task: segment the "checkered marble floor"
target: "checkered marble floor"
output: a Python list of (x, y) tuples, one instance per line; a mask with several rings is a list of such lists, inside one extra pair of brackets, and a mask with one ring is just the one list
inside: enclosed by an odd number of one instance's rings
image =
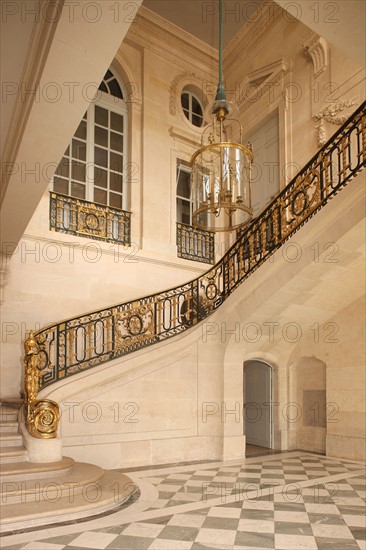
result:
[(338, 550), (366, 550), (366, 520), (365, 516), (366, 480), (364, 465), (358, 463), (300, 452), (294, 452), (233, 462), (187, 465), (169, 468), (156, 468), (146, 471), (133, 472), (133, 476), (141, 491), (140, 501), (121, 511), (99, 520), (2, 537), (1, 549), (28, 550), (134, 549), (199, 550), (260, 550), (264, 549), (289, 550), (301, 549)]

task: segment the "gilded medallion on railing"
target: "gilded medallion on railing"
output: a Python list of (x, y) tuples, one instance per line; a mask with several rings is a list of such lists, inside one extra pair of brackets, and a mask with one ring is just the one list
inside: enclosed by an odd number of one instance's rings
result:
[(118, 243), (129, 246), (131, 244), (130, 233), (130, 224), (131, 214), (130, 212), (104, 205), (93, 203), (80, 199), (52, 192), (50, 193), (50, 229), (54, 231), (75, 235), (108, 242)]

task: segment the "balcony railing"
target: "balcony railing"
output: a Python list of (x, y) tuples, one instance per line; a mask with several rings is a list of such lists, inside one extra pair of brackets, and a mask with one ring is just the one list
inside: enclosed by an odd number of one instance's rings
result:
[(214, 233), (197, 229), (192, 226), (180, 223), (177, 223), (177, 253), (179, 257), (204, 263), (215, 264), (215, 237)]
[(130, 224), (131, 212), (120, 210), (112, 207), (86, 201), (82, 199), (75, 198), (57, 193), (51, 191), (50, 196), (50, 230), (88, 238), (127, 245), (131, 245), (130, 228)]
[(201, 276), (187, 283), (165, 291), (79, 316), (48, 326), (35, 334), (38, 346), (38, 367), (41, 371), (42, 387), (145, 347), (165, 340), (185, 331), (214, 312), (250, 274), (265, 262), (274, 251), (278, 248), (358, 174), (366, 164), (366, 119), (364, 103), (255, 220), (247, 228), (218, 263)]

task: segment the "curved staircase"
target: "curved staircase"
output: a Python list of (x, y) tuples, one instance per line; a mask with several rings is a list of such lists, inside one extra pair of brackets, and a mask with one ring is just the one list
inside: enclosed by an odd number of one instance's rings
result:
[(34, 526), (49, 525), (97, 515), (119, 507), (129, 499), (137, 490), (136, 485), (126, 476), (118, 472), (106, 471), (96, 465), (76, 462), (72, 458), (64, 457), (59, 461), (42, 463), (29, 461), (22, 434), (20, 433), (18, 417), (22, 399), (5, 399), (0, 402), (0, 491), (2, 508), (0, 522), (0, 532), (4, 533)]

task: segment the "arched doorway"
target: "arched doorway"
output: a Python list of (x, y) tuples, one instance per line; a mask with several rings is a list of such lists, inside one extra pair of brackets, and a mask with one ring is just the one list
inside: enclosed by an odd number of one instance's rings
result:
[(249, 360), (244, 363), (244, 400), (244, 434), (246, 437), (246, 444), (269, 448), (272, 448), (273, 404), (273, 394), (272, 379), (273, 381), (272, 367), (263, 361), (257, 360)]

